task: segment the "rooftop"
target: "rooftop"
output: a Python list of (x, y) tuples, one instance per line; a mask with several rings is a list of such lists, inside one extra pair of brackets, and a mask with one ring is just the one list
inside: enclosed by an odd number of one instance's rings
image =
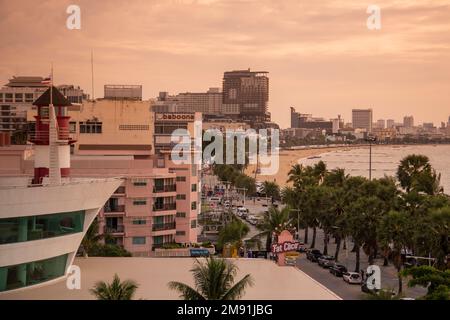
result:
[[(0, 299), (59, 299), (63, 300), (72, 299), (95, 299), (89, 292), (97, 281), (111, 281), (116, 272), (122, 280), (129, 279), (135, 280), (139, 285), (134, 299), (160, 300), (165, 299), (172, 300), (179, 299), (178, 293), (169, 289), (167, 285), (168, 281), (180, 281), (193, 286), (193, 279), (190, 271), (195, 259), (186, 258), (105, 258), (89, 257), (89, 258), (76, 258), (74, 264), (81, 268), (81, 290), (69, 290), (66, 286), (66, 281), (62, 281), (37, 288), (30, 288), (26, 290), (7, 293), (0, 295)], [(269, 299), (280, 300), (284, 299), (291, 300), (341, 300), (338, 296), (317, 282), (295, 267), (279, 267), (274, 262), (263, 259), (233, 259), (239, 269), (236, 279), (240, 279), (246, 274), (251, 274), (255, 281), (254, 286), (247, 288), (244, 299), (265, 300)]]
[(13, 76), (5, 86), (10, 87), (46, 87), (46, 85), (42, 83), (43, 77), (37, 76)]

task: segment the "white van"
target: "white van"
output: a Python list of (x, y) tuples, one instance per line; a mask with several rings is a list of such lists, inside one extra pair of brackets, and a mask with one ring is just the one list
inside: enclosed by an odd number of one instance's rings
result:
[(247, 209), (244, 207), (238, 207), (236, 211), (236, 212), (239, 217), (246, 218), (248, 210), (247, 212)]

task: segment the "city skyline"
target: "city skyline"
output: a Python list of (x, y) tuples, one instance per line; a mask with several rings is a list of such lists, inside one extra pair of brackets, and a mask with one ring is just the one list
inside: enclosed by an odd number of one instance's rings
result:
[[(49, 0), (37, 7), (30, 1), (12, 2), (0, 1), (2, 7), (0, 27), (2, 60), (0, 64), (0, 79), (4, 84), (13, 75), (48, 75), (53, 60), (56, 82), (80, 85), (87, 93), (91, 93), (91, 49), (94, 53), (95, 91), (98, 98), (105, 84), (114, 83), (143, 85), (143, 99), (156, 97), (159, 91), (180, 92), (204, 92), (210, 87), (220, 87), (224, 71), (246, 69), (269, 71), (270, 87), (268, 107), (274, 121), (284, 128), (289, 125), (289, 107), (294, 106), (299, 112), (317, 114), (331, 119), (340, 113), (346, 121), (351, 118), (351, 108), (373, 108), (375, 120), (393, 118), (400, 122), (404, 115), (411, 114), (425, 122), (438, 124), (448, 118), (450, 99), (447, 91), (450, 80), (450, 48), (448, 41), (450, 26), (447, 19), (450, 8), (450, 1), (425, 1), (418, 4), (411, 1), (378, 1), (382, 15), (382, 30), (373, 31), (366, 29), (367, 4), (351, 4), (341, 1), (331, 1), (307, 4), (296, 1), (239, 1), (235, 2), (207, 1), (135, 1), (126, 5), (117, 1), (105, 3), (79, 2), (81, 13), (81, 30), (68, 30), (65, 25), (68, 16), (66, 9), (70, 2)], [(251, 11), (252, 19), (247, 18)]]

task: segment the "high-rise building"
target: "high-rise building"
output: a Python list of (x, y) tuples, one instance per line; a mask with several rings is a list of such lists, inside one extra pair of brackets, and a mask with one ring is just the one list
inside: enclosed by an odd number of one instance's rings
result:
[(223, 79), (223, 104), (222, 108), (224, 113), (241, 119), (253, 125), (270, 121), (270, 113), (268, 113), (269, 83), (268, 72), (264, 71), (252, 71), (248, 70), (241, 70), (225, 72)]
[(354, 129), (365, 129), (368, 133), (372, 132), (373, 113), (372, 109), (352, 109), (352, 124)]
[(395, 127), (395, 120), (393, 119), (388, 119), (386, 122), (386, 128), (389, 128), (387, 129)]
[(405, 116), (403, 119), (403, 126), (409, 128), (414, 127), (414, 117), (412, 116)]
[[(27, 131), (27, 126), (26, 115), (28, 110), (34, 108), (31, 104), (48, 89), (48, 85), (42, 83), (43, 78), (38, 76), (13, 76), (5, 86), (0, 89), (0, 131), (9, 132), (13, 132), (17, 130), (23, 131)], [(83, 91), (80, 87), (76, 87), (72, 85), (61, 85), (56, 87), (70, 103), (81, 103), (83, 99), (87, 99), (89, 95), (85, 95)]]
[(290, 128), (298, 128), (299, 122), (299, 114), (300, 113), (296, 112), (295, 108), (291, 107), (290, 110), (291, 119), (291, 123)]
[(32, 103), (43, 93), (48, 89), (47, 85), (42, 83), (43, 79), (42, 77), (28, 76), (13, 76), (5, 86), (0, 89), (0, 131), (7, 132), (13, 132), (17, 130), (26, 130), (27, 123), (26, 120), (26, 114), (28, 109), (32, 108)]
[(152, 104), (152, 111), (157, 112), (177, 112), (184, 113), (201, 112), (205, 118), (216, 117), (220, 117), (222, 114), (222, 94), (219, 88), (211, 88), (206, 92), (194, 93), (188, 92), (170, 96), (168, 92), (160, 92), (158, 97)]
[(377, 128), (383, 129), (386, 128), (386, 123), (384, 119), (379, 119), (376, 124)]

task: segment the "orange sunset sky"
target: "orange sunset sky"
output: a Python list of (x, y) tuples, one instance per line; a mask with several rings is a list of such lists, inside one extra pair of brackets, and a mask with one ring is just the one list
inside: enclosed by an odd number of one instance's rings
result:
[[(450, 117), (450, 0), (370, 0), (366, 1), (336, 0), (321, 1), (281, 0), (132, 0), (125, 1), (105, 0), (40, 0), (0, 0), (0, 85), (5, 84), (12, 75), (32, 75), (47, 76), (53, 60), (55, 83), (79, 84), (86, 92), (91, 93), (90, 53), (94, 49), (95, 97), (103, 96), (103, 84), (142, 84), (144, 98), (156, 97), (159, 91), (168, 91), (172, 93), (205, 91), (210, 87), (220, 87), (224, 70), (248, 69), (269, 71), (270, 83), (269, 110), (274, 121), (286, 128), (289, 124), (289, 107), (294, 106), (298, 111), (328, 118), (341, 114), (346, 122), (351, 121), (351, 108), (373, 107), (375, 120), (393, 118), (399, 121), (406, 115), (414, 114), (416, 122), (431, 121), (438, 125)], [(372, 32), (366, 28), (367, 8), (372, 3), (381, 7), (382, 30)], [(81, 7), (81, 30), (67, 30), (66, 25), (66, 7), (75, 3)]]

